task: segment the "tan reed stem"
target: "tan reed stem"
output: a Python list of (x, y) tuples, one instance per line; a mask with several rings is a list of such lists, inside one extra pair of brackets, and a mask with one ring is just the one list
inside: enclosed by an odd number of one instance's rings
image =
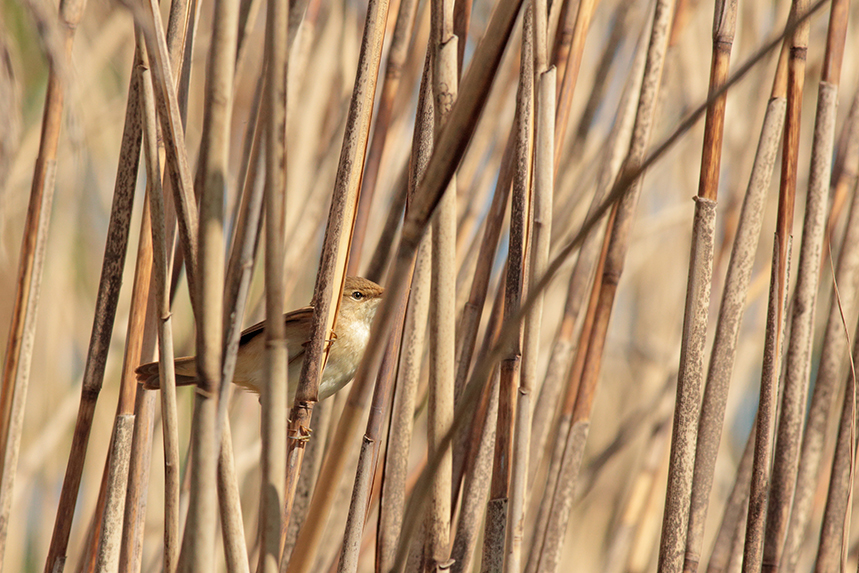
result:
[[(749, 497), (750, 501), (744, 550), (743, 573), (760, 571), (764, 541), (764, 531), (770, 481), (770, 468), (781, 363), (790, 259), (790, 250), (796, 188), (797, 164), (802, 96), (808, 38), (808, 22), (803, 20), (792, 34), (788, 64), (788, 77), (787, 108), (778, 213), (773, 256), (773, 268), (770, 304), (768, 308), (767, 329), (756, 433), (754, 463)], [(791, 7), (795, 18), (808, 13), (808, 1), (798, 0)]]
[[(146, 499), (149, 489), (149, 480), (151, 465), (151, 455), (154, 421), (155, 395), (139, 386), (135, 403), (134, 424), (126, 499), (124, 511), (124, 520), (118, 568), (119, 573), (136, 573), (141, 570), (143, 554), (143, 537), (145, 526)], [(150, 311), (147, 320), (152, 316)]]
[[(541, 0), (531, 2), (533, 17), (533, 63), (535, 100), (534, 123), (534, 147), (530, 231), (530, 245), (528, 249), (529, 266), (525, 283), (529, 284), (544, 274), (549, 255), (554, 187), (554, 170), (555, 68), (548, 67), (548, 4)], [(522, 360), (514, 421), (513, 448), (511, 459), (508, 518), (506, 528), (505, 570), (517, 572), (521, 570), (522, 552), (525, 530), (525, 507), (528, 494), (528, 468), (531, 433), (532, 396), (536, 385), (543, 300), (539, 298), (524, 324), (523, 335)]]
[(414, 422), (415, 403), (424, 351), (429, 303), (431, 253), (428, 240), (424, 240), (416, 258), (400, 351), (399, 376), (396, 386), (385, 456), (376, 547), (376, 562), (378, 571), (386, 571), (392, 568), (405, 505), (409, 454)]
[[(687, 132), (696, 121), (702, 117), (710, 100), (699, 106), (644, 158), (639, 167), (619, 177), (606, 199), (583, 224), (582, 230), (560, 249), (548, 265), (546, 273), (533, 287), (533, 291), (523, 302), (518, 319), (529, 311), (537, 294), (550, 283), (566, 260), (577, 248), (599, 220), (618, 199), (626, 196), (635, 180), (677, 142), (681, 135)], [(453, 426), (444, 441), (449, 445), (455, 435), (466, 424), (459, 414), (474, 407), (484, 386), (492, 365), (501, 355), (501, 348), (508, 343), (509, 334), (502, 332), (499, 340), (474, 369), (474, 376), (478, 383), (467, 386), (455, 413)], [(777, 38), (770, 41), (751, 56), (728, 80), (715, 97), (728, 89), (748, 73), (754, 65), (773, 49), (802, 22), (824, 5), (825, 0), (818, 0), (804, 16), (787, 25)], [(429, 459), (416, 485), (407, 510), (403, 538), (410, 539), (417, 528), (416, 512), (426, 500), (429, 489), (429, 479), (437, 463), (436, 459)], [(407, 262), (410, 264), (413, 252), (412, 240), (407, 233), (407, 241), (400, 247), (393, 275), (388, 284), (390, 292), (401, 287)], [(390, 310), (383, 303), (376, 327), (388, 324), (391, 320)], [(408, 552), (407, 544), (401, 543), (397, 556), (397, 572), (403, 565)], [(446, 160), (436, 159), (436, 164), (447, 165)], [(428, 189), (436, 190), (438, 182), (434, 181)], [(359, 370), (358, 380), (367, 375), (361, 373), (362, 366)], [(469, 101), (460, 94), (459, 102)], [(368, 354), (369, 359), (378, 360), (373, 354)], [(413, 222), (405, 229), (415, 228)]]
[[(462, 498), (451, 555), (453, 562), (450, 570), (454, 573), (460, 573), (471, 570), (476, 545), (481, 532), (492, 474), (495, 435), (498, 412), (498, 401), (500, 373), (496, 367), (482, 394), (476, 415), (470, 429), (463, 475)], [(493, 305), (484, 336), (484, 340), (480, 352), (481, 357), (487, 353), (497, 337), (501, 328), (504, 297), (504, 281), (499, 280)]]
[[(832, 296), (821, 351), (821, 355), (804, 432), (793, 503), (787, 532), (783, 559), (785, 568), (795, 569), (799, 556), (799, 551), (809, 523), (822, 463), (833, 399), (837, 393), (846, 367), (844, 357), (849, 350), (849, 343), (844, 334), (843, 321), (854, 325), (857, 313), (856, 292), (859, 285), (859, 199), (854, 192), (835, 270), (835, 278), (840, 294), (840, 301)], [(854, 97), (854, 108), (849, 119), (852, 142), (846, 144), (854, 146), (851, 154), (845, 157), (845, 171), (849, 161), (855, 165), (859, 160), (859, 104), (859, 91)], [(839, 184), (845, 183), (839, 178)]]
[(835, 120), (839, 79), (846, 35), (846, 3), (838, 0), (831, 7), (824, 72), (819, 86), (810, 171), (796, 288), (791, 316), (790, 337), (787, 350), (783, 395), (778, 423), (777, 446), (775, 452), (767, 516), (763, 560), (763, 571), (776, 571), (780, 569), (791, 505), (794, 497), (800, 449), (800, 442), (806, 411), (816, 304), (823, 249), (835, 132)]
[(190, 296), (195, 313), (199, 312), (197, 307), (198, 287), (196, 280), (198, 248), (198, 218), (191, 174), (184, 141), (181, 107), (176, 94), (175, 83), (168, 62), (171, 58), (179, 58), (175, 52), (168, 52), (159, 10), (156, 0), (148, 0), (142, 9), (133, 4), (133, 12), (144, 36), (155, 90), (158, 115), (161, 125), (166, 154), (167, 166), (171, 179), (174, 203), (176, 207), (179, 226), (180, 243), (187, 271)]
[[(431, 456), (440, 448), (441, 440), (452, 424), (455, 386), (456, 320), (456, 295), (457, 177), (453, 176), (439, 205), (438, 212), (432, 223), (431, 245), (432, 249), (429, 318), (430, 365), (428, 387), (427, 454)], [(433, 0), (431, 8), (430, 48), (433, 60), (432, 79), (435, 132), (438, 133), (447, 119), (458, 92), (458, 39), (454, 34), (454, 4), (452, 0)], [(431, 500), (426, 517), (423, 559), (423, 571), (430, 571), (443, 567), (448, 562), (450, 549), (452, 502), (452, 454), (446, 447), (440, 468), (434, 479)]]
[[(288, 435), (292, 438), (300, 437), (301, 428), (309, 428), (314, 404), (318, 397), (318, 385), (328, 352), (327, 341), (335, 329), (355, 219), (377, 81), (389, 4), (387, 0), (373, 0), (368, 5), (360, 57), (347, 120), (346, 134), (344, 138), (316, 282), (312, 305), (314, 309), (310, 339), (306, 349), (295, 399), (289, 418)], [(336, 487), (336, 482), (321, 487), (325, 473), (325, 464), (308, 515), (289, 562), (288, 572), (308, 571), (313, 565), (324, 525), (327, 520), (333, 497), (322, 502), (325, 508), (314, 508), (318, 491), (327, 487)], [(292, 439), (288, 442), (287, 465), (287, 484), (285, 506), (288, 517), (303, 456), (303, 441)], [(352, 404), (347, 404), (347, 411), (352, 411)], [(359, 406), (362, 412), (364, 399)], [(355, 418), (357, 410), (350, 413)], [(334, 457), (345, 458), (335, 453)], [(328, 454), (326, 462), (333, 456)]]
[(815, 563), (814, 572), (829, 573), (847, 570), (847, 557), (849, 550), (849, 539), (856, 451), (856, 380), (853, 365), (859, 353), (854, 341), (853, 357), (844, 390), (842, 408), (825, 507)]
[[(617, 205), (613, 222), (610, 227), (605, 266), (594, 286), (599, 292), (592, 332), (590, 333), (575, 405), (570, 423), (561, 476), (558, 480), (538, 566), (539, 570), (554, 571), (557, 566), (571, 506), (573, 489), (579, 470), (589, 429), (591, 411), (599, 373), (607, 328), (628, 245), (630, 230), (642, 182), (640, 176), (633, 180), (630, 192)], [(623, 175), (636, 170), (643, 164), (653, 122), (674, 5), (671, 0), (657, 2), (653, 22), (635, 124)]]
[(264, 192), (265, 228), (265, 365), (266, 392), (261, 395), (261, 427), (262, 441), (258, 547), (259, 555), (256, 569), (258, 573), (270, 573), (278, 571), (281, 557), (281, 544), (280, 535), (285, 517), (283, 511), (286, 470), (286, 413), (288, 406), (288, 353), (283, 315), (284, 293), (284, 241), (286, 210), (287, 153), (286, 146), (289, 44), (287, 39), (289, 8), (288, 3), (282, 0), (268, 0), (265, 34), (266, 73), (261, 120), (265, 128), (265, 188)]
[[(55, 181), (58, 143), (62, 121), (65, 87), (75, 32), (84, 11), (85, 2), (78, 0), (66, 0), (60, 3), (58, 15), (63, 32), (61, 53), (49, 52), (49, 69), (38, 154), (35, 165), (19, 261), (14, 304), (4, 360), (0, 406), (0, 437), (2, 441), (2, 520), (4, 525), (0, 529), (0, 562), (4, 555), (12, 492), (17, 463), (35, 334), (36, 318)], [(65, 480), (46, 567), (53, 562), (64, 562), (83, 460), (69, 457), (69, 480)], [(85, 378), (98, 391), (101, 385), (108, 343), (115, 315), (108, 312), (118, 296), (118, 284), (114, 284), (116, 296), (109, 290), (98, 297), (97, 308), (108, 310), (106, 320), (95, 322), (92, 340), (99, 340), (100, 348), (92, 343), (88, 354)], [(87, 415), (79, 427), (87, 437), (92, 424), (91, 408), (86, 406)], [(86, 439), (76, 440), (79, 449), (86, 450)], [(115, 243), (121, 254), (125, 251), (121, 244)], [(101, 331), (101, 337), (96, 336), (97, 329)], [(66, 519), (61, 522), (61, 512)]]
[[(683, 326), (669, 463), (668, 481), (659, 554), (659, 571), (678, 572), (684, 568), (684, 553), (691, 500), (702, 387), (704, 383), (704, 361), (714, 254), (716, 211), (727, 93), (713, 100), (707, 111), (698, 192), (696, 199)], [(713, 42), (708, 94), (712, 94), (724, 84), (727, 77), (736, 24), (737, 0), (716, 2), (713, 24)]]
[[(690, 509), (686, 539), (684, 571), (697, 571), (703, 541), (704, 527), (727, 402), (729, 384), (736, 353), (738, 338), (763, 217), (763, 209), (781, 139), (786, 103), (782, 87), (774, 86), (774, 92), (768, 104), (736, 233), (727, 272), (708, 371), (698, 429)], [(779, 60), (779, 68), (786, 66), (786, 57)], [(731, 540), (732, 530), (725, 534), (726, 543)], [(777, 72), (776, 81), (783, 75)]]
[(110, 460), (105, 510), (102, 518), (100, 541), (94, 570), (100, 573), (113, 571), (117, 570), (119, 565), (120, 543), (122, 536), (122, 518), (124, 506), (134, 420), (134, 414), (120, 414), (117, 418), (112, 439), (112, 449), (110, 453)]
[(409, 50), (409, 43), (412, 38), (418, 5), (418, 0), (401, 0), (399, 7), (386, 63), (384, 80), (376, 114), (374, 127), (366, 162), (349, 258), (348, 275), (359, 275), (361, 258), (369, 215), (375, 192), (390, 125), (393, 119), (394, 104), (400, 85)]
[[(567, 409), (562, 414), (560, 410), (553, 416), (534, 416), (531, 432), (530, 472), (529, 483), (533, 484), (551, 429), (558, 426), (558, 416), (567, 415), (567, 425), (574, 405), (577, 376), (566, 376), (578, 351), (574, 338), (582, 307), (587, 301), (588, 289), (594, 276), (594, 270), (600, 255), (605, 229), (605, 221), (600, 220), (595, 230), (584, 239), (570, 278), (562, 317), (551, 349), (549, 362), (538, 400), (539, 404), (565, 404)], [(588, 217), (600, 206), (617, 176), (627, 152), (634, 122), (646, 54), (644, 42), (640, 43), (618, 107), (617, 118), (604, 146), (609, 150), (604, 159), (594, 195), (588, 210)], [(564, 400), (559, 400), (564, 379), (572, 383), (567, 385)], [(557, 467), (551, 466), (549, 475), (557, 474)], [(556, 444), (565, 442), (565, 437), (558, 437)], [(546, 511), (551, 500), (546, 499)], [(542, 522), (537, 520), (538, 528)]]
[[(224, 276), (224, 195), (229, 177), (229, 151), (233, 85), (239, 8), (237, 0), (217, 0), (214, 5), (212, 41), (207, 68), (207, 89), (205, 102), (203, 132), (200, 155), (202, 188), (200, 192), (199, 268), (195, 267), (201, 280), (195, 285), (189, 281), (189, 286), (197, 289), (198, 310), (197, 349), (196, 361), (197, 383), (191, 441), (191, 486), (188, 515), (179, 562), (179, 570), (185, 572), (212, 570), (215, 543), (218, 449), (217, 424), (218, 392), (222, 383)], [(190, 267), (194, 260), (186, 259)]]
[[(389, 433), (403, 432), (390, 440), (387, 452), (380, 515), (377, 564), (384, 572), (393, 566), (400, 537), (406, 494), (408, 451), (411, 441), (414, 422), (414, 404), (422, 371), (431, 289), (432, 257), (431, 228), (418, 248), (412, 279), (411, 297), (403, 339), (400, 376)], [(426, 166), (432, 153), (435, 124), (435, 105), (432, 95), (432, 51), (427, 49), (419, 89), (415, 123), (408, 171), (407, 202), (413, 197), (419, 181), (424, 177)], [(413, 544), (421, 557), (423, 547), (421, 534)], [(397, 452), (403, 454), (402, 459), (392, 459)], [(403, 396), (399, 396), (401, 387)]]
[[(174, 355), (168, 280), (171, 268), (166, 233), (165, 206), (160, 183), (162, 176), (154, 92), (148, 69), (143, 76), (143, 100), (146, 168), (150, 189), (148, 194), (152, 247), (152, 263), (154, 271), (151, 279), (154, 285), (160, 353), (159, 373), (161, 389), (160, 394), (161, 401), (165, 472), (164, 546), (163, 559), (164, 570), (169, 573), (176, 571), (180, 546), (179, 521), (179, 470), (178, 415), (176, 401)], [(143, 53), (142, 39), (138, 39)]]

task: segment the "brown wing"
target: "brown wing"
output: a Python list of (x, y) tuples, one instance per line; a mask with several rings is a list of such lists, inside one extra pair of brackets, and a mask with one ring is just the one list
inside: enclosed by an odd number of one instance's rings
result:
[[(304, 356), (305, 347), (310, 330), (310, 324), (312, 319), (313, 307), (307, 306), (284, 314), (285, 330), (290, 364)], [(245, 345), (264, 332), (265, 320), (243, 330), (240, 337), (240, 346)]]

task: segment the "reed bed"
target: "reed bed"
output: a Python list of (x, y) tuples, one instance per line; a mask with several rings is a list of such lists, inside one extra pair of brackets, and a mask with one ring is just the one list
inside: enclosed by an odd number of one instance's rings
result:
[[(857, 399), (854, 364), (859, 358), (859, 11), (846, 0), (717, 0), (714, 4), (681, 0), (262, 0), (84, 2), (28, 0), (0, 5), (0, 340), (5, 345), (0, 399), (0, 572), (334, 572), (784, 572), (857, 570), (859, 560), (855, 499)], [(337, 337), (344, 284), (349, 275), (365, 276), (386, 288), (352, 384), (321, 403), (318, 388)], [(266, 319), (257, 365), (266, 380), (260, 397), (230, 384), (242, 367), (241, 328)], [(300, 376), (288, 366), (290, 329), (281, 314), (311, 304)], [(173, 357), (196, 355), (196, 388), (186, 389)], [(161, 389), (143, 389), (134, 369), (158, 360)]]

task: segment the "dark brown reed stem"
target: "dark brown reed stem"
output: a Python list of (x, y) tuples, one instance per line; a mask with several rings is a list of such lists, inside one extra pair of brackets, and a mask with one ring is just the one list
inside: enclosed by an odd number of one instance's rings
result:
[[(770, 468), (782, 351), (790, 257), (791, 234), (795, 200), (801, 105), (808, 37), (808, 22), (803, 20), (792, 34), (788, 64), (787, 110), (783, 151), (779, 204), (774, 246), (771, 297), (768, 309), (767, 328), (755, 443), (755, 452), (752, 476), (743, 563), (743, 573), (760, 571), (764, 542), (764, 531), (770, 481)], [(794, 18), (808, 13), (808, 1), (796, 0), (792, 7)]]
[[(684, 568), (684, 552), (691, 499), (701, 396), (704, 379), (705, 347), (709, 310), (715, 237), (716, 211), (727, 93), (713, 100), (707, 111), (698, 192), (696, 199), (686, 299), (669, 463), (668, 481), (659, 554), (659, 571), (678, 572)], [(737, 0), (716, 2), (713, 25), (713, 43), (708, 94), (716, 92), (726, 82), (736, 24)]]
[(790, 511), (796, 482), (802, 430), (806, 412), (808, 385), (810, 375), (814, 320), (823, 248), (835, 131), (835, 120), (839, 79), (846, 34), (846, 3), (839, 0), (832, 4), (823, 75), (819, 86), (809, 183), (796, 288), (791, 316), (790, 337), (787, 350), (783, 395), (778, 424), (778, 431), (766, 525), (763, 564), (764, 571), (776, 571), (780, 568)]
[[(837, 393), (845, 370), (844, 356), (849, 350), (849, 341), (844, 335), (843, 321), (853, 325), (856, 319), (857, 307), (855, 294), (859, 285), (859, 200), (859, 194), (854, 193), (842, 241), (834, 278), (840, 293), (839, 300), (832, 296), (821, 352), (821, 356), (804, 433), (793, 504), (785, 545), (784, 556), (785, 567), (795, 569), (799, 556), (799, 551), (810, 520), (826, 439), (833, 399)], [(853, 153), (845, 158), (845, 171), (849, 163), (859, 163), (859, 146), (859, 113), (851, 113), (848, 130), (852, 133), (852, 143), (848, 141), (845, 145), (853, 145)], [(859, 102), (859, 91), (854, 97), (854, 103)], [(854, 112), (859, 112), (859, 105), (854, 105)], [(837, 185), (846, 183), (839, 178)]]
[(261, 397), (262, 466), (258, 538), (259, 556), (257, 564), (257, 573), (269, 573), (278, 571), (281, 553), (281, 532), (284, 520), (283, 508), (284, 498), (286, 431), (287, 422), (284, 415), (288, 407), (288, 350), (286, 344), (285, 324), (282, 318), (284, 299), (284, 242), (286, 207), (287, 153), (285, 143), (287, 124), (287, 65), (289, 60), (288, 29), (289, 5), (285, 0), (268, 0), (265, 34), (266, 73), (261, 121), (265, 127), (265, 189), (264, 194), (265, 224), (265, 317), (265, 367), (266, 391)]
[(367, 156), (351, 248), (347, 275), (359, 275), (361, 257), (369, 214), (378, 180), (379, 172), (388, 136), (388, 131), (393, 118), (394, 104), (399, 88), (409, 49), (409, 43), (412, 39), (418, 4), (418, 0), (402, 0), (399, 6), (385, 69), (385, 75), (376, 115), (372, 138)]
[[(724, 288), (708, 371), (698, 429), (691, 500), (686, 541), (684, 570), (691, 572), (697, 571), (703, 541), (704, 527), (727, 401), (730, 379), (733, 368), (739, 333), (763, 217), (764, 202), (768, 191), (782, 133), (786, 103), (783, 95), (773, 96), (768, 103), (754, 162), (735, 237)], [(727, 544), (731, 539), (732, 530), (724, 535)], [(780, 58), (779, 67), (786, 65), (786, 58)]]
[[(362, 174), (384, 37), (385, 24), (389, 6), (387, 0), (372, 0), (368, 6), (359, 62), (347, 119), (347, 125), (323, 245), (323, 249), (312, 302), (314, 310), (309, 343), (307, 344), (294, 404), (290, 413), (288, 432), (291, 438), (300, 437), (303, 428), (310, 428), (313, 404), (318, 400), (318, 384), (328, 351), (327, 341), (335, 328), (359, 197)], [(306, 571), (313, 566), (323, 527), (328, 517), (333, 497), (324, 500), (322, 508), (315, 508), (318, 490), (336, 486), (336, 481), (321, 488), (327, 463), (323, 468), (305, 525), (300, 533), (287, 570), (291, 572)], [(288, 442), (285, 512), (288, 517), (303, 456), (303, 441), (292, 439)], [(346, 458), (335, 451), (334, 457)], [(329, 451), (326, 462), (333, 457)]]

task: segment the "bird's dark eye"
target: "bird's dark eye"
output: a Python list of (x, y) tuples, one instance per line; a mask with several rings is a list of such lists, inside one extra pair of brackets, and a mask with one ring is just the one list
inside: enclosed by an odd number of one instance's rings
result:
[(353, 291), (351, 295), (351, 297), (355, 300), (361, 300), (364, 296), (362, 292), (358, 291)]

